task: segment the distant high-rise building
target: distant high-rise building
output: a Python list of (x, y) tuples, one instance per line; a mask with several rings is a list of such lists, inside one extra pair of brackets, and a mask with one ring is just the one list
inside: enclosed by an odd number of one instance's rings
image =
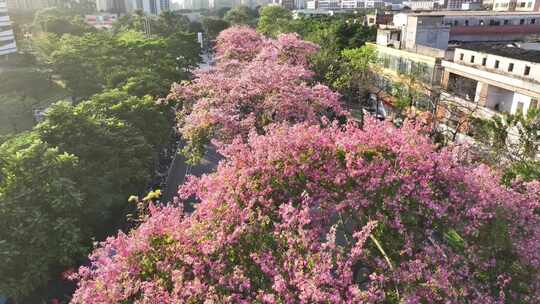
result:
[(209, 4), (208, 5), (209, 9), (215, 9), (215, 10), (226, 7), (231, 8), (234, 6), (233, 0), (209, 0)]
[(7, 0), (7, 7), (12, 10), (35, 10), (39, 9), (44, 8), (50, 5), (48, 0)]
[(130, 2), (127, 0), (96, 0), (96, 8), (98, 12), (106, 12), (120, 14), (125, 14), (130, 11)]
[(130, 10), (141, 10), (144, 12), (148, 14), (155, 15), (159, 15), (161, 12), (170, 10), (170, 0), (130, 0), (132, 1), (130, 5)]
[(0, 0), (0, 56), (1, 56), (17, 52), (16, 42), (9, 15), (8, 14), (8, 9), (6, 0)]

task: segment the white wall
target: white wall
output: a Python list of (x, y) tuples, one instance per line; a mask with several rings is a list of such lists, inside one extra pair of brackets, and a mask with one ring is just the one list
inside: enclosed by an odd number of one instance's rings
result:
[[(500, 56), (481, 52), (457, 48), (456, 48), (454, 56), (454, 62), (467, 65), (479, 67), (488, 70), (496, 71), (496, 72), (519, 77), (533, 81), (540, 81), (540, 63), (531, 62), (510, 58)], [(511, 62), (514, 64), (513, 71), (509, 73), (508, 68)], [(529, 75), (523, 75), (527, 66), (530, 67)], [(482, 58), (487, 58), (485, 66), (482, 65)], [(499, 67), (495, 68), (496, 61), (499, 61)], [(470, 63), (472, 55), (474, 58), (474, 62)], [(463, 54), (463, 60), (460, 60), (460, 55)]]

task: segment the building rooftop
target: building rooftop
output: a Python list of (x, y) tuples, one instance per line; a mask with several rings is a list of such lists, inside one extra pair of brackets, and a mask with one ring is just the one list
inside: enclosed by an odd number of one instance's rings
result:
[(520, 48), (516, 46), (511, 43), (506, 44), (496, 43), (472, 43), (470, 44), (463, 44), (455, 47), (458, 48), (465, 49), (480, 52), (491, 54), (514, 59), (538, 63), (540, 63), (540, 50), (535, 50)]
[(431, 11), (429, 12), (420, 12), (404, 13), (413, 16), (509, 16), (532, 15), (539, 15), (540, 17), (540, 12), (522, 12), (514, 11), (510, 12), (504, 11)]

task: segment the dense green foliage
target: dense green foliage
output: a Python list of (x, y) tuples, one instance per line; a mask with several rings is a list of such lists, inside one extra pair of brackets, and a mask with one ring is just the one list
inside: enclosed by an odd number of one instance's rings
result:
[(75, 257), (83, 255), (90, 247), (88, 242), (83, 242), (82, 221), (85, 205), (82, 194), (75, 181), (79, 168), (78, 158), (71, 154), (63, 152), (40, 139), (35, 133), (25, 133), (1, 145), (0, 152), (0, 252), (2, 280), (0, 280), (0, 294), (15, 296), (27, 295), (49, 279), (49, 273), (54, 270), (61, 271), (63, 266), (73, 264)]
[[(281, 33), (296, 32), (304, 39), (319, 44), (320, 50), (311, 59), (312, 68), (316, 75), (316, 80), (321, 82), (340, 92), (345, 97), (346, 101), (354, 101), (359, 99), (359, 85), (365, 86), (365, 83), (358, 83), (357, 75), (351, 75), (357, 71), (349, 57), (345, 56), (344, 50), (361, 48), (366, 42), (375, 40), (376, 34), (376, 28), (362, 25), (364, 15), (350, 14), (340, 14), (336, 16), (304, 17), (293, 19), (292, 14), (287, 10), (277, 6), (271, 6), (261, 9), (257, 30), (269, 36), (275, 36)], [(374, 56), (368, 56), (370, 63)], [(363, 54), (359, 54), (356, 59), (361, 58)]]
[[(196, 42), (194, 34), (179, 32), (165, 38), (159, 37), (146, 37), (143, 33), (134, 31), (127, 31), (116, 35), (105, 32), (87, 33), (82, 36), (66, 35), (62, 36), (54, 46), (54, 49), (45, 55), (48, 64), (54, 72), (60, 76), (68, 88), (76, 98), (88, 97), (104, 89), (121, 87), (127, 85), (130, 93), (140, 95), (149, 94), (155, 96), (161, 96), (166, 93), (171, 83), (188, 78), (190, 69), (199, 62), (199, 47)], [(144, 92), (140, 92), (133, 88), (132, 82), (144, 82), (147, 88)], [(44, 43), (43, 50), (51, 46)]]
[(67, 96), (67, 92), (45, 74), (30, 68), (25, 69), (9, 70), (0, 74), (0, 83), (3, 83), (0, 87), (0, 134), (16, 133), (31, 129), (35, 124), (33, 111), (47, 106), (54, 102)]
[(0, 250), (3, 262), (0, 266), (1, 273), (7, 273), (7, 279), (0, 282), (0, 294), (20, 297), (29, 295), (33, 290), (46, 284), (54, 273), (58, 273), (75, 264), (91, 247), (91, 237), (103, 238), (120, 222), (125, 212), (128, 196), (143, 189), (153, 166), (156, 148), (164, 143), (168, 138), (172, 116), (166, 107), (154, 103), (150, 97), (137, 97), (118, 90), (113, 90), (96, 95), (74, 107), (66, 102), (57, 103), (48, 110), (45, 120), (30, 132), (14, 137), (2, 144), (0, 158)]
[(229, 27), (230, 24), (226, 21), (222, 19), (211, 17), (205, 17), (202, 21), (202, 26), (208, 37), (211, 40), (215, 39), (221, 31)]
[(253, 10), (246, 6), (238, 6), (226, 12), (224, 20), (228, 22), (232, 25), (248, 25), (255, 24), (257, 16), (257, 11)]
[(540, 109), (530, 109), (526, 114), (506, 114), (502, 116), (495, 116), (489, 120), (479, 119), (473, 119), (471, 125), (471, 135), (483, 146), (486, 151), (483, 156), (485, 160), (500, 167), (504, 170), (503, 183), (508, 184), (518, 180), (529, 181), (536, 180), (540, 180), (540, 162), (536, 159), (540, 151)]

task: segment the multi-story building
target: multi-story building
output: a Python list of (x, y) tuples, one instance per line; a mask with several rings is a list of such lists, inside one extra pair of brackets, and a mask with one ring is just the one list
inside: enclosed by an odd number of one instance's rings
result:
[(290, 10), (294, 10), (295, 8), (295, 0), (279, 0), (275, 3), (285, 8)]
[(409, 0), (411, 1), (407, 1), (403, 2), (404, 7), (407, 7), (414, 11), (428, 11), (437, 10), (443, 8), (444, 4), (444, 0)]
[(49, 1), (47, 0), (7, 0), (7, 5), (9, 9), (14, 10), (37, 10), (49, 6)]
[(449, 41), (454, 42), (503, 41), (509, 41), (520, 40), (528, 36), (536, 36), (540, 35), (540, 12), (505, 12), (483, 11), (440, 11), (436, 12), (408, 13), (394, 14), (393, 23), (396, 27), (401, 29), (412, 28), (410, 20), (414, 26), (414, 17), (437, 19), (442, 24), (449, 26)]
[(495, 11), (526, 11), (524, 12), (540, 11), (540, 0), (494, 0), (492, 8)]
[(96, 0), (96, 10), (99, 12), (104, 12), (116, 14), (125, 14), (131, 10), (131, 2), (128, 0)]
[(234, 1), (232, 0), (208, 0), (208, 8), (211, 9), (217, 10), (218, 9), (228, 7), (228, 8), (232, 8), (234, 5)]
[(307, 1), (306, 6), (307, 9), (316, 10), (333, 10), (331, 11), (340, 10), (368, 9), (377, 9), (385, 7), (385, 2), (382, 0), (313, 0), (311, 1)]
[(170, 0), (132, 0), (129, 4), (130, 10), (141, 10), (148, 14), (155, 15), (159, 15), (161, 12), (170, 10)]
[(448, 10), (463, 10), (478, 9), (482, 6), (482, 1), (480, 0), (445, 0), (444, 7)]
[(531, 108), (536, 108), (540, 99), (540, 50), (527, 49), (520, 45), (496, 44), (467, 44), (455, 48), (453, 58), (449, 60), (442, 60), (442, 66), (444, 70), (441, 85), (452, 96), (454, 100), (463, 103), (473, 103), (479, 105), (482, 109), (482, 116), (491, 116), (497, 113), (525, 113)]
[(392, 109), (392, 92), (397, 84), (406, 84), (415, 83), (416, 96), (414, 106), (432, 111), (444, 121), (444, 125), (460, 132), (466, 131), (465, 125), (455, 123), (471, 115), (486, 118), (503, 113), (520, 114), (537, 107), (540, 99), (540, 42), (517, 42), (508, 40), (527, 40), (539, 33), (536, 19), (540, 18), (539, 14), (520, 12), (504, 12), (499, 14), (492, 12), (436, 12), (426, 13), (398, 14), (394, 16), (393, 25), (380, 25), (377, 34), (377, 44), (373, 45), (376, 49), (380, 60), (372, 91)]
[(10, 18), (8, 14), (8, 9), (6, 0), (0, 0), (0, 56), (1, 56), (17, 52), (17, 48), (14, 33), (11, 24)]

